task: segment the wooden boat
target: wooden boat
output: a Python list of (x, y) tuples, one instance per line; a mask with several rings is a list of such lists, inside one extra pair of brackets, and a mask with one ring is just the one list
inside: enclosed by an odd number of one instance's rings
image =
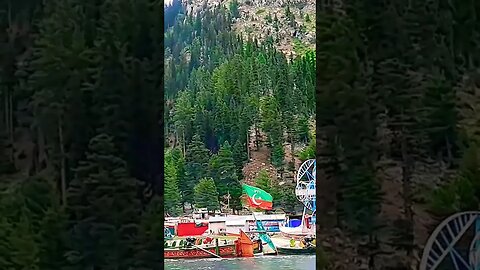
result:
[(278, 254), (289, 255), (300, 255), (315, 254), (316, 250), (316, 247), (314, 246), (310, 246), (308, 247), (301, 248), (297, 247), (277, 247)]
[[(169, 259), (188, 259), (209, 258), (215, 258), (211, 253), (216, 254), (216, 247), (204, 248), (203, 250), (196, 247), (189, 248), (167, 249), (164, 249), (164, 258)], [(219, 256), (223, 258), (236, 257), (235, 248), (235, 244), (231, 244), (233, 245), (219, 246)], [(204, 251), (207, 250), (208, 252)]]
[(167, 241), (164, 246), (164, 258), (169, 259), (188, 259), (209, 258), (213, 258), (219, 256), (223, 258), (237, 257), (236, 251), (236, 247), (235, 242), (231, 241), (219, 241), (217, 254), (217, 247), (214, 240), (212, 243), (205, 244), (200, 241), (196, 241), (195, 244), (200, 244), (198, 245), (187, 246), (189, 247), (184, 246), (182, 240), (174, 240), (170, 241)]

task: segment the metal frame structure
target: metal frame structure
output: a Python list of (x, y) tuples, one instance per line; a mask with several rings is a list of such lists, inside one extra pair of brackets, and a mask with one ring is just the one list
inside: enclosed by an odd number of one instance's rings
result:
[[(450, 256), (451, 265), (449, 269), (456, 270), (480, 270), (479, 264), (480, 258), (479, 254), (480, 240), (480, 211), (469, 211), (454, 214), (442, 221), (436, 228), (430, 236), (425, 246), (419, 268), (419, 270), (436, 270), (444, 261), (447, 256)], [(471, 243), (467, 258), (455, 249), (456, 244), (473, 225), (475, 228), (475, 233)]]
[(296, 185), (295, 193), (298, 200), (308, 209), (315, 213), (316, 209), (316, 159), (309, 159), (304, 162), (300, 167), (297, 173), (296, 180), (297, 184)]
[(297, 198), (304, 206), (302, 218), (302, 227), (307, 208), (312, 211), (312, 222), (315, 223), (316, 219), (316, 159), (309, 159), (304, 162), (300, 167), (297, 173), (296, 179), (297, 185), (296, 183), (295, 193)]

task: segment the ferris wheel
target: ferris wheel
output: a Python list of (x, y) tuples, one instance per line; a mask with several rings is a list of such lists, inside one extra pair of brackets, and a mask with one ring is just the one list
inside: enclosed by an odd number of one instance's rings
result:
[[(426, 244), (420, 264), (419, 270), (431, 270), (442, 269), (441, 266), (448, 266), (448, 269), (463, 270), (480, 270), (480, 211), (471, 211), (469, 212), (462, 212), (454, 214), (446, 219), (438, 225), (429, 238)], [(461, 239), (468, 241), (472, 239), (468, 248), (459, 246)]]
[(308, 209), (315, 213), (316, 209), (316, 159), (309, 159), (304, 162), (300, 167), (297, 173), (296, 178), (296, 186), (295, 193), (298, 200)]

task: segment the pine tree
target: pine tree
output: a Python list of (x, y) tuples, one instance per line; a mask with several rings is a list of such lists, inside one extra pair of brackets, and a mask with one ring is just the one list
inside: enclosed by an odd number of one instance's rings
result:
[(116, 155), (116, 150), (113, 143), (113, 138), (105, 134), (100, 134), (91, 139), (86, 157), (75, 170), (76, 174), (68, 192), (70, 204), (68, 210), (72, 216), (72, 223), (70, 227), (70, 262), (76, 267), (83, 268), (100, 267), (108, 269), (125, 268), (132, 264), (133, 243), (137, 230), (141, 207), (137, 192), (137, 181), (129, 176), (126, 167), (126, 163)]
[(1, 230), (0, 237), (0, 248), (3, 252), (0, 255), (0, 267), (7, 269), (51, 269), (60, 268), (65, 265), (64, 254), (65, 242), (66, 218), (63, 214), (59, 204), (58, 195), (54, 187), (47, 181), (43, 179), (34, 177), (36, 178), (25, 179), (11, 185), (5, 190), (0, 198), (0, 226)]
[(208, 163), (209, 159), (209, 151), (205, 147), (204, 143), (200, 139), (199, 135), (195, 135), (192, 140), (187, 149), (185, 170), (186, 174), (184, 183), (182, 183), (184, 193), (183, 194), (184, 198), (190, 198), (185, 200), (190, 203), (194, 202), (193, 201), (192, 195), (193, 188), (198, 182), (202, 178), (207, 176)]
[(258, 175), (255, 179), (255, 186), (269, 193), (272, 193), (273, 187), (272, 181), (269, 176), (267, 171), (264, 169), (262, 169), (258, 174)]
[(226, 141), (219, 150), (218, 154), (212, 157), (209, 164), (209, 168), (210, 176), (214, 179), (216, 187), (220, 196), (224, 196), (230, 194), (231, 198), (230, 205), (233, 209), (237, 209), (240, 205), (241, 188), (237, 174), (237, 170), (235, 165), (235, 161), (233, 156), (232, 149), (228, 141)]
[(199, 182), (194, 188), (195, 208), (207, 208), (208, 211), (214, 211), (220, 209), (220, 204), (218, 198), (219, 194), (216, 187), (213, 178), (202, 178)]
[(163, 240), (162, 242), (164, 228), (163, 223), (164, 216), (163, 213), (163, 202), (161, 197), (155, 196), (149, 204), (146, 210), (142, 215), (137, 238), (136, 245), (135, 260), (134, 264), (136, 269), (143, 270), (152, 269), (156, 269), (163, 265), (163, 261), (159, 255), (158, 257), (158, 250), (163, 250)]
[(236, 173), (239, 179), (243, 176), (243, 174), (242, 170), (244, 165), (248, 160), (247, 152), (246, 150), (246, 146), (241, 140), (237, 140), (233, 146), (232, 153), (233, 158), (237, 169)]
[(273, 147), (273, 148), (271, 156), (272, 163), (275, 167), (280, 168), (284, 165), (284, 155), (285, 157), (284, 149), (282, 144), (275, 144)]
[(181, 212), (181, 195), (179, 187), (178, 168), (173, 156), (172, 151), (165, 151), (164, 168), (164, 209), (165, 213), (176, 216)]

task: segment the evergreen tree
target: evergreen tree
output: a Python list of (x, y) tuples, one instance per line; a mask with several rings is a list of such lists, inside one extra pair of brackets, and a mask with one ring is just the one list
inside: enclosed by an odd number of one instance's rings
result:
[(176, 216), (180, 213), (181, 195), (179, 187), (178, 168), (175, 163), (173, 155), (171, 151), (165, 151), (164, 170), (164, 209), (165, 213)]
[(241, 188), (237, 174), (237, 170), (235, 164), (235, 162), (230, 144), (226, 141), (222, 146), (219, 151), (217, 155), (213, 156), (210, 161), (209, 166), (210, 176), (214, 179), (216, 187), (220, 196), (224, 196), (230, 194), (232, 200), (230, 200), (230, 207), (236, 209), (240, 207)]
[(237, 0), (232, 0), (229, 5), (230, 12), (233, 18), (238, 18), (239, 16), (239, 8), (238, 10), (239, 4)]
[(220, 204), (218, 198), (219, 194), (216, 187), (213, 179), (209, 178), (202, 178), (199, 182), (194, 188), (195, 208), (207, 208), (208, 211), (214, 211), (220, 209)]
[(127, 268), (133, 264), (133, 256), (134, 238), (137, 232), (140, 215), (141, 205), (136, 191), (138, 186), (137, 181), (128, 175), (125, 161), (118, 157), (113, 142), (113, 138), (105, 134), (100, 134), (91, 139), (86, 157), (75, 170), (76, 174), (69, 188), (69, 205), (68, 210), (72, 216), (72, 222), (70, 226), (70, 244), (69, 261), (77, 268), (83, 268), (99, 267), (107, 269)]
[(255, 179), (255, 186), (271, 194), (273, 189), (273, 186), (272, 181), (269, 176), (267, 171), (264, 169), (262, 169), (259, 173), (257, 177)]
[(187, 149), (185, 171), (185, 182), (181, 184), (184, 188), (183, 191), (184, 191), (183, 195), (187, 202), (192, 203), (192, 195), (193, 188), (198, 182), (203, 177), (207, 176), (207, 172), (209, 157), (209, 151), (205, 147), (205, 146), (198, 135), (195, 135), (192, 140)]
[(271, 157), (272, 163), (275, 167), (279, 168), (283, 166), (284, 164), (284, 157), (285, 155), (283, 145), (279, 144), (275, 144), (272, 151)]
[(164, 230), (163, 221), (164, 217), (162, 209), (163, 202), (161, 197), (155, 196), (149, 204), (146, 210), (142, 215), (137, 238), (136, 245), (135, 260), (134, 264), (136, 269), (143, 270), (160, 268), (163, 263), (161, 256), (158, 256), (158, 250), (163, 250), (163, 234)]

